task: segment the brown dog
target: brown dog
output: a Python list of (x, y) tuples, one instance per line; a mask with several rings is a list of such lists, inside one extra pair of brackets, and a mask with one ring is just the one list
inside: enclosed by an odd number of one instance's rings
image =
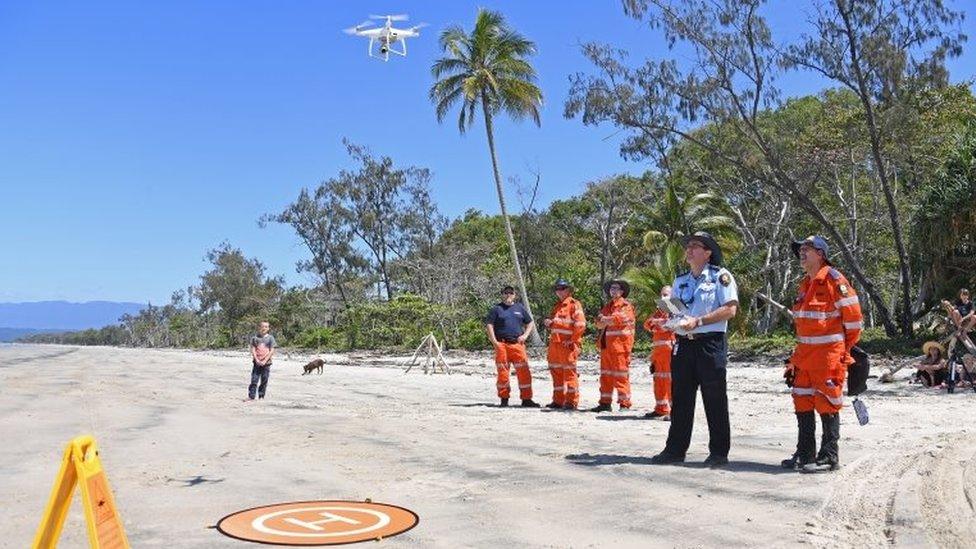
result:
[(310, 374), (317, 369), (319, 374), (323, 374), (324, 361), (320, 358), (316, 358), (304, 366), (304, 372), (302, 375)]

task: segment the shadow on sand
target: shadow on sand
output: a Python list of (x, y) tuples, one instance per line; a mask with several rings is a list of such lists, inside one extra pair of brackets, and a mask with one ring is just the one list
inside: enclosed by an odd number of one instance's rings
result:
[(636, 415), (597, 415), (596, 419), (600, 420), (609, 421), (631, 421), (635, 420), (646, 421), (654, 421), (654, 418), (650, 418), (646, 417), (642, 414), (638, 414)]
[[(654, 465), (651, 461), (651, 456), (638, 456), (607, 454), (584, 454), (572, 454), (565, 456), (566, 460), (574, 464), (586, 466), (600, 466), (625, 464), (648, 465)], [(769, 474), (797, 474), (793, 471), (781, 468), (779, 464), (762, 463), (752, 461), (730, 460), (728, 464), (719, 469), (734, 472), (749, 472)], [(680, 467), (690, 469), (704, 469), (708, 468), (703, 462), (685, 462), (677, 464), (659, 465), (663, 467)]]

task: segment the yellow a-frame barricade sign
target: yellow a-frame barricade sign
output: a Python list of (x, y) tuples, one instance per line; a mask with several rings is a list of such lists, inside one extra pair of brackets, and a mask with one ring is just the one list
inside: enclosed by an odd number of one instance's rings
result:
[(90, 544), (93, 549), (126, 549), (130, 547), (105, 474), (98, 456), (98, 448), (92, 435), (75, 437), (66, 447), (62, 463), (39, 528), (32, 545), (32, 549), (47, 549), (56, 547), (72, 498), (75, 485), (80, 483), (82, 500)]

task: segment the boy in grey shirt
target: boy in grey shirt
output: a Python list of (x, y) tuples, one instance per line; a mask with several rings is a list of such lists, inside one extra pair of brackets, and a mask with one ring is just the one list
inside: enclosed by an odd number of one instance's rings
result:
[(252, 363), (251, 382), (248, 389), (248, 400), (253, 400), (256, 394), (259, 399), (264, 399), (270, 374), (270, 369), (276, 345), (275, 339), (269, 332), (271, 327), (267, 321), (261, 321), (258, 326), (258, 334), (252, 337), (250, 343), (250, 349), (252, 357)]

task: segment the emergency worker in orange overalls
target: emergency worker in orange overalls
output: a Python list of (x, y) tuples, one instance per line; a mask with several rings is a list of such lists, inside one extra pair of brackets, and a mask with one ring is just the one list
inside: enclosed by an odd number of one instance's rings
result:
[(508, 407), (511, 389), (510, 384), (510, 371), (514, 366), (517, 376), (522, 407), (539, 408), (539, 404), (532, 400), (532, 380), (527, 357), (525, 342), (534, 328), (534, 323), (527, 309), (522, 303), (516, 302), (516, 292), (512, 286), (506, 286), (501, 290), (502, 301), (491, 308), (486, 319), (486, 331), (495, 351), (495, 360), (497, 373), (496, 386), (501, 407)]
[[(857, 294), (846, 279), (828, 260), (828, 244), (821, 236), (811, 236), (803, 240), (791, 243), (805, 273), (792, 309), (798, 342), (783, 374), (791, 386), (798, 426), (798, 439), (796, 453), (782, 462), (783, 467), (808, 472), (836, 470), (839, 466), (838, 442), (840, 435), (840, 412), (843, 402), (843, 388), (848, 366), (854, 362), (849, 352), (859, 339), (862, 328), (862, 315)], [(820, 415), (823, 432), (819, 452), (816, 448), (814, 411)]]
[(558, 300), (549, 317), (544, 320), (544, 325), (549, 329), (550, 337), (548, 351), (548, 364), (553, 382), (553, 399), (546, 407), (552, 409), (576, 410), (579, 402), (579, 384), (577, 370), (577, 361), (581, 348), (581, 340), (586, 327), (585, 317), (582, 304), (572, 296), (573, 288), (566, 279), (558, 279), (553, 286)]
[(631, 409), (631, 394), (629, 376), (629, 367), (635, 332), (636, 314), (633, 305), (625, 299), (629, 294), (629, 283), (622, 280), (612, 280), (606, 283), (605, 290), (610, 299), (601, 310), (595, 324), (599, 331), (597, 343), (601, 353), (600, 360), (600, 396), (599, 405), (590, 410), (594, 412), (610, 411), (614, 389), (616, 389), (620, 411)]
[[(643, 325), (644, 329), (652, 333), (652, 351), (650, 359), (651, 363), (650, 369), (653, 380), (653, 388), (655, 399), (655, 408), (653, 412), (648, 413), (643, 417), (652, 418), (660, 417), (665, 421), (670, 421), (671, 405), (671, 359), (675, 337), (674, 332), (663, 327), (664, 323), (669, 319), (669, 314), (659, 308), (656, 312), (646, 319)], [(672, 288), (669, 284), (662, 288), (659, 296), (663, 299), (670, 299), (672, 292)]]

